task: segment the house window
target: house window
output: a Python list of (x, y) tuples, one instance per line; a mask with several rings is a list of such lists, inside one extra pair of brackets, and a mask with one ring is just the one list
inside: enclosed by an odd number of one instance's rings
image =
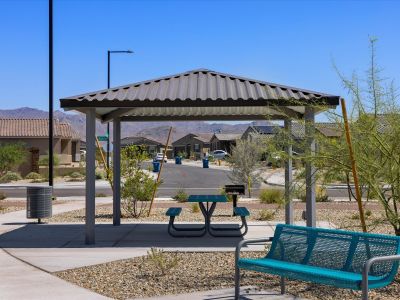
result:
[(196, 152), (200, 152), (200, 145), (198, 144), (194, 144), (194, 151)]

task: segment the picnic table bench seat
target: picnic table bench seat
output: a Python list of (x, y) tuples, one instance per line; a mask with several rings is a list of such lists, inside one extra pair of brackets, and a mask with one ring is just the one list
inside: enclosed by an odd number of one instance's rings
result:
[(234, 207), (234, 215), (242, 217), (246, 217), (251, 215), (250, 214), (249, 210), (245, 207)]
[(180, 215), (182, 211), (182, 208), (180, 207), (170, 207), (166, 212), (166, 216), (172, 217), (176, 217)]
[[(168, 232), (171, 236), (176, 237), (200, 237), (204, 235), (206, 231), (204, 226), (192, 228), (184, 228), (175, 226), (174, 222), (176, 217), (180, 215), (182, 211), (182, 207), (169, 207), (165, 214), (170, 217), (168, 227)], [(197, 233), (195, 234), (190, 234), (187, 232), (189, 232), (193, 231)], [(185, 232), (182, 234), (177, 234), (177, 232)]]
[[(244, 269), (277, 275), (281, 276), (281, 290), (284, 294), (284, 278), (295, 279), (355, 290), (363, 290), (362, 299), (368, 299), (368, 289), (385, 287), (393, 281), (397, 273), (400, 257), (400, 237), (349, 231), (278, 224), (273, 237), (268, 239), (250, 240), (244, 240), (239, 243), (236, 249), (235, 274), (235, 299), (239, 299), (240, 291), (240, 269)], [(268, 253), (262, 258), (240, 258), (240, 250), (243, 246), (268, 241), (272, 242)]]

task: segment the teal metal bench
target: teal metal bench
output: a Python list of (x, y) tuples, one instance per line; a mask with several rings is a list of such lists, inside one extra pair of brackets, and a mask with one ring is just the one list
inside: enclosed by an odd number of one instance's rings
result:
[[(180, 228), (175, 226), (174, 222), (176, 217), (180, 215), (182, 211), (182, 207), (170, 207), (166, 212), (166, 216), (170, 216), (168, 227), (168, 232), (171, 236), (176, 237), (200, 237), (205, 235), (206, 231), (206, 230), (205, 226), (193, 228)], [(200, 231), (200, 234), (190, 234), (187, 232), (197, 232)], [(182, 234), (177, 234), (177, 232), (185, 232)]]
[[(235, 299), (239, 299), (240, 293), (240, 269), (244, 269), (277, 275), (281, 276), (281, 293), (285, 292), (284, 278), (295, 279), (355, 290), (362, 290), (362, 299), (368, 299), (368, 289), (380, 288), (389, 285), (394, 279), (397, 273), (400, 257), (400, 237), (395, 236), (327, 229), (278, 224), (275, 231), (274, 237), (268, 239), (248, 240), (241, 241), (236, 248), (235, 263)], [(272, 242), (269, 252), (262, 258), (240, 258), (240, 249), (246, 245)]]

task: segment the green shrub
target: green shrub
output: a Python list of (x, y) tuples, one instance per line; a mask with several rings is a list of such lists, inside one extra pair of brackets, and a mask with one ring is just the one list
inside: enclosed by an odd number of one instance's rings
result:
[(196, 213), (200, 212), (200, 208), (198, 203), (193, 203), (191, 206), (192, 213)]
[(372, 211), (370, 210), (366, 210), (365, 213), (366, 218), (367, 217), (371, 217), (372, 215)]
[[(48, 166), (49, 164), (49, 155), (47, 154), (45, 155), (44, 155), (39, 158), (39, 162), (38, 162), (40, 166)], [(53, 154), (53, 164), (54, 166), (58, 166), (60, 163), (60, 159), (58, 155), (57, 154)]]
[(0, 200), (2, 200), (6, 199), (6, 194), (4, 192), (0, 192)]
[(32, 172), (28, 173), (25, 177), (25, 179), (34, 180), (38, 180), (42, 179), (42, 178), (41, 174), (35, 172)]
[(222, 188), (221, 187), (220, 192), (221, 195), (225, 195), (227, 198), (228, 202), (232, 202), (233, 200), (233, 195), (231, 195), (227, 194), (224, 188)]
[(81, 173), (77, 172), (73, 172), (68, 176), (74, 179), (82, 178), (83, 176)]
[(261, 221), (269, 221), (273, 220), (276, 214), (276, 212), (275, 211), (271, 211), (266, 209), (264, 209), (260, 211), (257, 219)]
[(159, 275), (163, 276), (169, 273), (175, 268), (177, 267), (180, 261), (177, 255), (177, 253), (172, 257), (170, 258), (162, 249), (152, 248), (147, 252), (147, 257), (148, 261), (152, 263), (158, 270), (160, 273)]
[(96, 193), (95, 197), (106, 197), (108, 196), (104, 193)]
[[(330, 200), (326, 192), (326, 190), (324, 187), (318, 186), (316, 188), (316, 202), (330, 202)], [(297, 192), (297, 196), (302, 202), (306, 202), (306, 194), (305, 190), (300, 190), (302, 191)]]
[(270, 204), (282, 204), (284, 200), (284, 195), (282, 191), (278, 189), (263, 189), (260, 191), (259, 198), (261, 203)]
[(175, 200), (179, 202), (187, 202), (189, 196), (188, 195), (184, 190), (184, 189), (180, 188), (182, 189), (179, 189), (177, 193), (173, 198)]
[(95, 175), (96, 180), (98, 180), (105, 179), (106, 177), (105, 171), (101, 170), (96, 170)]
[(17, 173), (9, 171), (10, 172), (8, 172), (0, 178), (0, 183), (8, 183), (13, 181), (17, 181), (22, 179), (22, 177)]

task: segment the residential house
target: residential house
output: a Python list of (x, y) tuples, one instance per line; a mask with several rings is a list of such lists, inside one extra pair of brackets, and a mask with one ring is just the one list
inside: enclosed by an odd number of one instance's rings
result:
[(184, 153), (187, 158), (200, 159), (210, 152), (210, 142), (212, 135), (207, 133), (203, 134), (196, 134), (190, 133), (172, 143), (174, 156), (176, 156), (180, 153)]
[(210, 141), (210, 150), (212, 151), (219, 150), (223, 150), (231, 154), (231, 148), (236, 145), (236, 141), (242, 138), (242, 134), (237, 134), (233, 133), (227, 134), (219, 133), (215, 133), (212, 137)]
[[(41, 157), (48, 155), (48, 134), (49, 123), (48, 119), (0, 119), (0, 144), (22, 142), (30, 153), (25, 162), (17, 169), (23, 176), (30, 172), (39, 172), (39, 161)], [(80, 161), (80, 135), (73, 129), (70, 124), (54, 120), (54, 143), (53, 150), (59, 161), (59, 165), (65, 167), (71, 166)]]
[(254, 137), (260, 135), (267, 136), (271, 136), (271, 137), (278, 133), (281, 129), (282, 131), (283, 126), (275, 125), (251, 125), (246, 129), (241, 138), (244, 140), (253, 140)]
[[(122, 139), (121, 140), (121, 147), (125, 147), (129, 145), (134, 145), (144, 147), (144, 149), (149, 155), (153, 157), (154, 156), (158, 153), (163, 153), (165, 150), (165, 144), (149, 138), (136, 136), (132, 136), (130, 137), (126, 137)], [(166, 154), (167, 154), (167, 158), (172, 158), (172, 148), (171, 146), (167, 147), (169, 148)]]

